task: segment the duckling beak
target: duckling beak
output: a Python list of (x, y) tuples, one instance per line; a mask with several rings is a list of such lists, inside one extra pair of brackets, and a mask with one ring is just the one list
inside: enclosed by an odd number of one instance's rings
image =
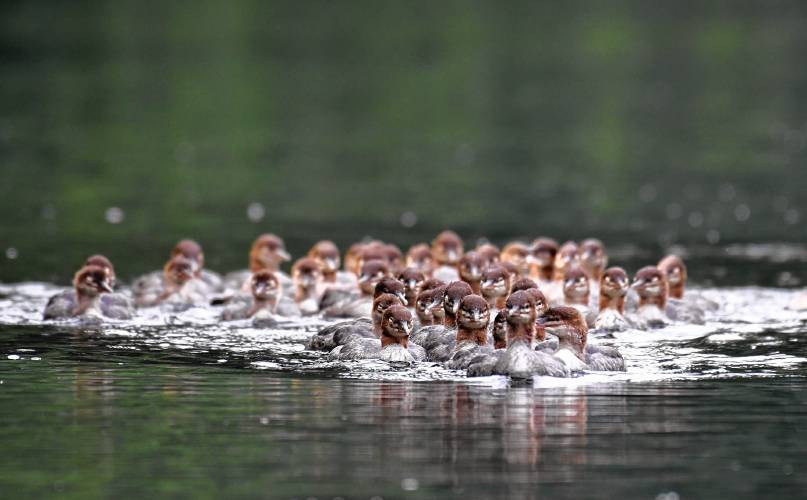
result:
[(400, 292), (395, 295), (400, 299), (404, 306), (408, 306), (409, 305), (405, 295), (403, 292)]
[(286, 262), (291, 260), (291, 255), (284, 249), (280, 248), (275, 251), (275, 253), (281, 260), (282, 261)]
[(639, 288), (647, 283), (645, 280), (641, 279), (635, 279), (631, 285), (631, 289), (632, 288), (636, 289)]
[(371, 277), (369, 275), (363, 274), (359, 276), (357, 282), (359, 284), (363, 284), (368, 283), (371, 279)]
[(108, 280), (103, 280), (100, 284), (101, 289), (106, 292), (111, 293), (114, 291), (111, 285)]

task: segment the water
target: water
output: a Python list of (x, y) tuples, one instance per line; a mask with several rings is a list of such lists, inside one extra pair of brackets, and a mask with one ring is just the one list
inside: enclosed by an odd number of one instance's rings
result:
[(807, 313), (784, 310), (795, 292), (762, 288), (704, 288), (697, 292), (722, 304), (706, 325), (682, 325), (649, 332), (627, 332), (595, 341), (619, 346), (628, 363), (627, 373), (589, 374), (573, 379), (536, 378), (532, 383), (511, 385), (505, 377), (465, 378), (464, 374), (426, 363), (406, 369), (379, 362), (328, 363), (323, 354), (304, 351), (301, 343), (324, 322), (314, 319), (291, 323), (278, 330), (255, 329), (247, 322), (221, 325), (209, 311), (193, 310), (175, 315), (146, 310), (134, 321), (99, 325), (42, 323), (38, 311), (55, 287), (43, 283), (4, 287), (0, 333), (0, 494), (16, 496), (62, 495), (75, 498), (182, 494), (197, 497), (355, 498), (524, 497), (538, 496), (672, 498), (798, 496), (806, 484), (799, 471), (807, 464)]
[[(0, 497), (280, 497), (628, 497), (652, 498), (803, 497), (805, 454), (805, 317), (783, 309), (807, 279), (807, 203), (803, 194), (807, 176), (805, 8), (799, 0), (668, 2), (578, 0), (549, 6), (536, 2), (451, 1), (435, 2), (204, 0), (192, 2), (0, 1), (0, 283), (0, 479)], [(244, 267), (249, 244), (261, 231), (281, 234), (295, 258), (323, 237), (345, 246), (369, 234), (405, 246), (430, 239), (445, 227), (457, 229), (471, 246), (482, 236), (500, 244), (517, 237), (603, 238), (614, 263), (634, 271), (672, 250), (685, 255), (693, 281), (724, 307), (709, 324), (601, 339), (626, 353), (628, 372), (511, 386), (502, 378), (474, 380), (430, 364), (397, 370), (380, 363), (335, 364), (302, 349), (302, 341), (322, 323), (314, 320), (271, 331), (240, 324), (221, 326), (204, 310), (175, 316), (146, 311), (133, 322), (100, 325), (43, 324), (38, 317), (53, 284), (7, 285), (27, 280), (65, 285), (86, 256), (100, 251), (112, 259), (122, 282), (162, 265), (174, 241), (191, 236), (204, 244), (208, 266), (219, 271)]]

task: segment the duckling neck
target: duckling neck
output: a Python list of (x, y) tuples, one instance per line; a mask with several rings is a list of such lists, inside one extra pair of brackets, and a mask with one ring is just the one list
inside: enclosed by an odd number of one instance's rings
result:
[(473, 342), (479, 345), (487, 345), (487, 327), (477, 328), (471, 328), (459, 327), (457, 332), (456, 341), (459, 345), (460, 342), (467, 341)]
[(567, 349), (574, 353), (579, 358), (585, 362), (585, 352), (587, 340), (587, 332), (570, 324), (568, 324), (563, 327), (566, 331), (562, 334), (558, 336), (559, 340), (559, 344), (558, 349)]
[(296, 301), (299, 302), (306, 300), (315, 298), (316, 294), (316, 285), (311, 285), (307, 286), (303, 285), (298, 285), (296, 291)]
[(456, 316), (452, 313), (446, 312), (445, 315), (444, 319), (444, 323), (443, 323), (446, 328), (455, 328), (457, 327)]
[(542, 281), (551, 281), (553, 278), (554, 269), (551, 264), (547, 266), (541, 266), (536, 264), (532, 266), (530, 273), (532, 277)]
[(469, 284), (474, 294), (479, 295), (481, 294), (481, 279), (473, 280), (468, 280), (464, 279), (462, 280)]
[(566, 294), (565, 299), (566, 303), (570, 305), (584, 305), (584, 306), (588, 305), (588, 297), (583, 295), (574, 295)]
[(90, 295), (77, 290), (77, 305), (73, 312), (74, 315), (81, 315), (83, 314), (92, 308), (96, 308), (99, 303), (101, 295), (100, 294), (94, 295)]
[(248, 317), (252, 317), (259, 311), (263, 309), (267, 309), (274, 314), (276, 307), (277, 303), (277, 299), (259, 299), (253, 297), (253, 304), (247, 314)]
[(540, 341), (542, 342), (546, 340), (546, 331), (544, 326), (540, 325), (536, 325), (535, 330), (534, 336), (535, 340)]
[(422, 314), (418, 313), (418, 319), (421, 326), (427, 326), (434, 325), (435, 323), (433, 316), (426, 314)]
[(507, 343), (509, 344), (520, 340), (526, 342), (531, 347), (534, 336), (534, 320), (527, 323), (508, 323), (508, 328)]
[(685, 287), (684, 283), (680, 283), (678, 284), (669, 286), (669, 296), (676, 299), (682, 299), (684, 295), (684, 291)]
[(323, 270), (323, 281), (326, 283), (336, 283), (337, 274), (336, 271), (325, 270), (324, 272)]
[(381, 341), (382, 349), (389, 345), (398, 344), (405, 348), (408, 348), (408, 336), (404, 337), (397, 337), (390, 335), (385, 332), (381, 332)]
[(625, 304), (625, 295), (620, 295), (615, 297), (601, 292), (599, 296), (599, 307), (600, 311), (607, 309), (613, 309), (620, 313), (620, 314), (624, 314)]
[(252, 273), (254, 273), (263, 270), (267, 270), (271, 272), (277, 272), (279, 268), (277, 263), (272, 261), (268, 262), (257, 257), (252, 257), (250, 260), (250, 269)]
[(651, 295), (649, 296), (644, 296), (640, 297), (640, 302), (639, 306), (642, 307), (648, 305), (654, 305), (663, 311), (666, 309), (666, 305), (667, 299), (666, 295)]

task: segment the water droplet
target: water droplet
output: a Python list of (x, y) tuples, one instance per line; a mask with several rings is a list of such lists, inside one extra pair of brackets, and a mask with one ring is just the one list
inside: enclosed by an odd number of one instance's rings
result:
[(467, 144), (460, 144), (456, 149), (454, 155), (455, 160), (458, 164), (463, 166), (467, 166), (473, 163), (475, 158), (475, 153), (473, 149), (470, 145), (466, 143)]
[(41, 207), (41, 217), (46, 220), (53, 220), (56, 215), (56, 208), (52, 205), (48, 204)]
[(715, 229), (712, 229), (706, 232), (706, 239), (708, 243), (713, 245), (718, 244), (721, 238), (721, 235), (719, 231)]
[(401, 486), (402, 490), (407, 491), (414, 491), (418, 490), (419, 486), (419, 481), (415, 478), (406, 478), (401, 481)]
[(183, 141), (178, 144), (175, 149), (175, 158), (177, 162), (186, 164), (190, 162), (193, 158), (195, 154), (195, 148), (193, 144), (187, 141)]
[(784, 219), (785, 223), (790, 225), (794, 225), (798, 223), (800, 219), (800, 215), (797, 209), (793, 208), (789, 208), (791, 209), (786, 210), (784, 214)]
[(29, 359), (32, 359), (30, 360), (37, 361), (38, 361), (42, 359), (39, 357), (33, 357)]
[(417, 223), (418, 217), (414, 212), (408, 211), (402, 213), (400, 217), (400, 222), (403, 227), (408, 228), (414, 227)]
[(265, 209), (264, 205), (258, 202), (251, 202), (248, 206), (246, 211), (247, 217), (251, 222), (258, 222), (262, 220), (265, 216)]
[(112, 206), (108, 208), (105, 212), (104, 216), (106, 221), (111, 224), (118, 224), (122, 222), (125, 217), (125, 213), (121, 208)]
[(691, 212), (688, 217), (688, 222), (691, 227), (695, 228), (699, 227), (703, 224), (704, 220), (704, 215), (699, 212)]
[(683, 209), (680, 204), (676, 203), (670, 203), (666, 208), (666, 214), (669, 220), (675, 220), (680, 218), (683, 212)]
[(718, 199), (723, 202), (728, 202), (732, 200), (736, 197), (736, 188), (731, 184), (721, 184), (718, 189)]
[(745, 204), (740, 204), (735, 207), (734, 213), (735, 217), (738, 222), (746, 222), (750, 218), (751, 212), (750, 207)]
[(15, 354), (10, 354), (12, 355), (7, 355), (7, 359), (12, 360), (19, 360), (20, 358), (20, 356)]
[(647, 203), (651, 202), (655, 200), (657, 196), (657, 191), (654, 185), (650, 184), (646, 184), (641, 186), (639, 190), (639, 197), (641, 201)]
[(7, 258), (7, 259), (12, 260), (16, 259), (19, 255), (18, 250), (14, 247), (8, 247), (6, 250), (5, 254)]

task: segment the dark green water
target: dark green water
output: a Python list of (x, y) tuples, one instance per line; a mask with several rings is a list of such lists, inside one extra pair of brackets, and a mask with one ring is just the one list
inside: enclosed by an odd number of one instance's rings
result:
[(178, 496), (200, 498), (245, 497), (456, 498), (565, 497), (650, 498), (672, 491), (684, 498), (799, 497), (807, 484), (801, 471), (807, 464), (807, 386), (802, 378), (787, 378), (635, 384), (616, 383), (556, 389), (508, 388), (497, 389), (451, 382), (382, 382), (277, 375), (198, 364), (166, 362), (161, 354), (122, 354), (111, 348), (90, 350), (87, 338), (16, 333), (4, 328), (0, 351), (12, 346), (34, 349), (41, 361), (0, 359), (0, 442), (0, 492), (4, 498), (57, 496), (70, 498)]
[[(196, 237), (205, 247), (209, 267), (224, 271), (244, 266), (249, 243), (260, 231), (278, 232), (298, 257), (317, 239), (332, 238), (342, 247), (368, 234), (404, 245), (428, 240), (443, 227), (454, 227), (470, 242), (550, 235), (559, 239), (601, 236), (616, 262), (633, 270), (658, 258), (673, 245), (684, 245), (693, 281), (709, 285), (798, 286), (807, 282), (807, 204), (803, 195), (807, 181), (807, 7), (800, 1), (575, 1), (559, 3), (466, 1), (415, 2), (241, 1), (5, 1), (0, 10), (0, 281), (43, 280), (65, 284), (88, 253), (110, 255), (124, 281), (161, 265), (177, 238)], [(761, 330), (748, 337), (746, 316), (714, 334), (740, 339), (684, 341), (630, 350), (641, 369), (680, 375), (666, 381), (624, 382), (542, 389), (468, 385), (465, 381), (356, 380), (332, 370), (255, 370), (251, 360), (299, 361), (284, 345), (239, 352), (249, 337), (181, 333), (193, 349), (47, 326), (0, 326), (0, 498), (242, 497), (457, 498), (538, 497), (660, 498), (783, 498), (803, 496), (807, 418), (804, 323), (776, 323), (782, 302), (759, 320)], [(21, 308), (26, 321), (39, 316), (40, 303)], [(790, 355), (786, 370), (765, 363)]]
[[(39, 279), (64, 281), (89, 252), (108, 253), (126, 278), (160, 266), (173, 242), (189, 235), (202, 241), (213, 269), (243, 267), (247, 246), (257, 233), (270, 230), (283, 235), (297, 256), (319, 238), (330, 237), (343, 246), (369, 233), (405, 245), (432, 238), (442, 227), (452, 226), (469, 239), (484, 236), (497, 240), (546, 234), (562, 239), (600, 235), (609, 245), (636, 244), (658, 254), (665, 245), (807, 240), (806, 218), (807, 68), (807, 9), (800, 1), (618, 2), (575, 1), (547, 6), (531, 2), (412, 2), (244, 1), (218, 2), (88, 1), (54, 2), (10, 0), (0, 6), (0, 164), (0, 249), (16, 248), (17, 259), (0, 259), (0, 280)], [(245, 215), (250, 202), (263, 205), (265, 217), (254, 223)], [(124, 210), (123, 222), (107, 224), (104, 213), (112, 206)], [(413, 228), (402, 227), (400, 217), (409, 210), (418, 217)]]

